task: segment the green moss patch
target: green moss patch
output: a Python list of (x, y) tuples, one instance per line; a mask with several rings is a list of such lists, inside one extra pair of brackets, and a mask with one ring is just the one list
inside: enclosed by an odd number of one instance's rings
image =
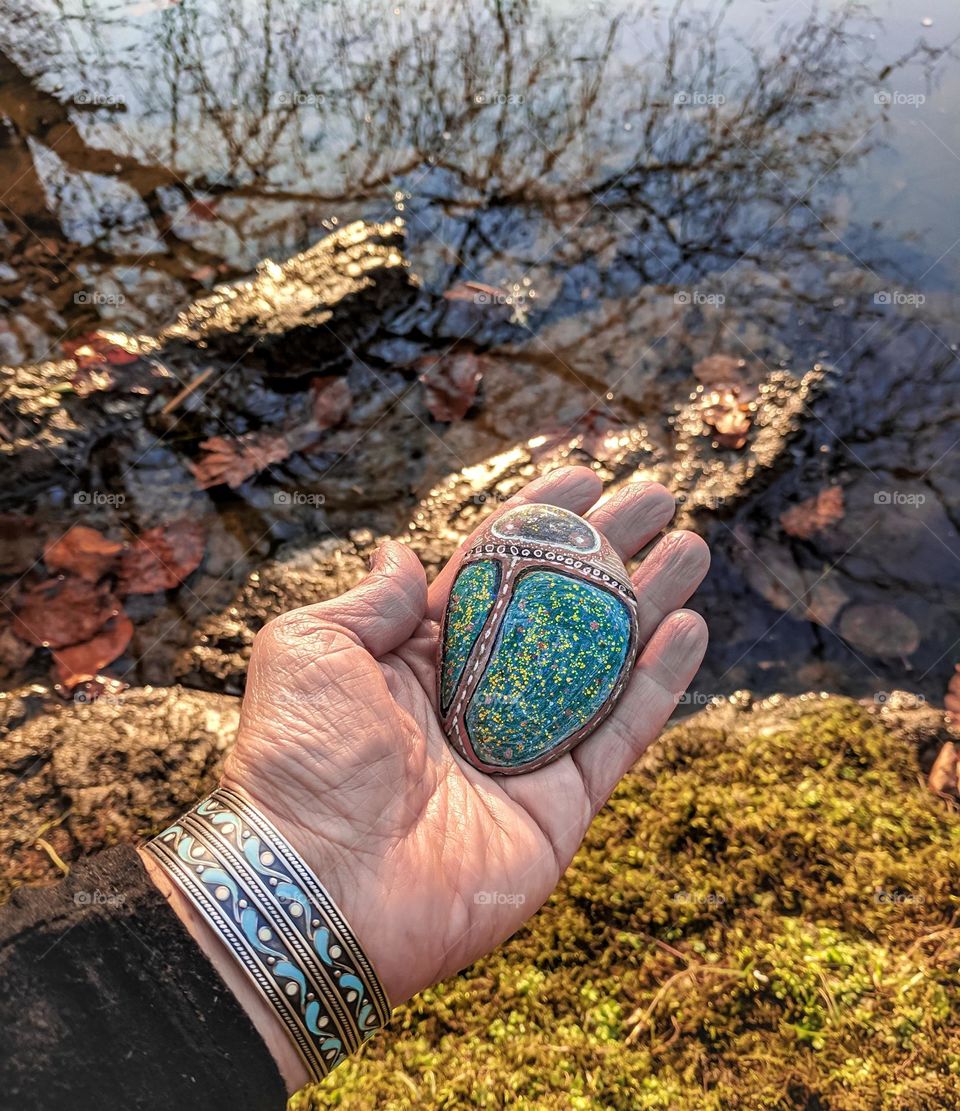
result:
[(479, 1107), (579, 1111), (760, 1108), (911, 1109), (960, 1106), (960, 891), (957, 874), (960, 827), (952, 810), (925, 790), (904, 724), (845, 699), (809, 696), (746, 709), (725, 704), (672, 729), (599, 815), (572, 867), (548, 905), (502, 949), (396, 1012), (390, 1031), (326, 1082), (295, 1097), (295, 1110)]

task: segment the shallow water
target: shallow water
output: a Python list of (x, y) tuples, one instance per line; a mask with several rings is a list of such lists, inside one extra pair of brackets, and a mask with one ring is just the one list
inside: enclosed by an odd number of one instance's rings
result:
[[(152, 335), (213, 284), (243, 276), (265, 256), (282, 260), (352, 219), (404, 218), (408, 259), (422, 283), (416, 299), (343, 363), (359, 407), (326, 450), (293, 456), (235, 491), (198, 492), (185, 463), (196, 444), (138, 429), (29, 493), (7, 487), (3, 507), (61, 530), (76, 521), (137, 531), (188, 513), (215, 519), (204, 579), (183, 596), (138, 601), (139, 652), (161, 658), (208, 613), (228, 606), (238, 583), (279, 545), (362, 528), (401, 533), (435, 483), (528, 443), (538, 465), (583, 460), (614, 481), (653, 476), (677, 488), (687, 523), (712, 543), (715, 566), (695, 602), (712, 624), (711, 652), (687, 706), (743, 686), (765, 691), (822, 688), (863, 695), (901, 687), (938, 700), (960, 650), (960, 375), (956, 355), (960, 233), (957, 6), (941, 0), (913, 12), (891, 2), (866, 13), (834, 2), (811, 11), (782, 0), (719, 4), (343, 4), (321, 0), (259, 4), (153, 0), (25, 5), (0, 0), (0, 167), (0, 361), (14, 365), (59, 356), (64, 339), (105, 328)], [(733, 355), (744, 389), (762, 389), (781, 370), (799, 378), (815, 366), (830, 368), (798, 410), (796, 425), (742, 481), (733, 478), (755, 446), (714, 448), (691, 412), (703, 397), (706, 357)], [(433, 422), (419, 399), (415, 359), (452, 350), (484, 353), (488, 360), (482, 393), (463, 421)], [(265, 426), (289, 409), (289, 388), (238, 400), (229, 433)], [(323, 495), (306, 516), (277, 510), (276, 489)], [(783, 516), (791, 507), (834, 489), (821, 522)], [(76, 506), (76, 490), (124, 492), (123, 505)], [(133, 669), (140, 678), (164, 674), (148, 665)]]

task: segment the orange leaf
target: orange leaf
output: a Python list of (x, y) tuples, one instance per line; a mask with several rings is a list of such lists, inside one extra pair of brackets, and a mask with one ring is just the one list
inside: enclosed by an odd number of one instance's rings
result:
[(198, 567), (203, 558), (205, 547), (205, 534), (202, 524), (185, 518), (166, 525), (151, 529), (141, 535), (122, 555), (117, 591), (121, 594), (148, 594), (175, 587)]
[(108, 571), (123, 548), (122, 544), (107, 539), (97, 529), (75, 524), (62, 536), (48, 545), (44, 554), (44, 560), (50, 570), (71, 572), (94, 584)]
[(122, 610), (109, 621), (97, 635), (88, 641), (58, 650), (53, 653), (57, 680), (69, 690), (81, 683), (93, 679), (101, 669), (122, 655), (130, 642), (133, 632), (133, 625), (129, 617)]
[(98, 587), (83, 579), (71, 576), (46, 581), (28, 589), (17, 604), (13, 628), (15, 633), (23, 639), (39, 647), (59, 648), (89, 640), (98, 633), (105, 623), (120, 612), (120, 604), (104, 585)]
[(483, 360), (471, 352), (449, 353), (442, 357), (428, 357), (419, 364), (426, 367), (421, 377), (426, 393), (426, 405), (432, 417), (437, 421), (450, 422), (462, 419), (475, 400), (483, 372)]
[(283, 435), (271, 433), (255, 432), (232, 438), (215, 436), (200, 444), (203, 455), (194, 463), (189, 464), (199, 486), (204, 489), (223, 484), (236, 488), (249, 478), (270, 465), (281, 462), (291, 454), (291, 446)]
[(839, 486), (833, 486), (822, 489), (814, 496), (783, 512), (780, 516), (780, 522), (785, 531), (791, 536), (806, 539), (843, 519), (844, 515), (843, 489)]

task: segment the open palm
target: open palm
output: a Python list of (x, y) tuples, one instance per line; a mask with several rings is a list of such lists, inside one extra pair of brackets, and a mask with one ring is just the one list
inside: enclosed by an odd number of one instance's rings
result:
[[(678, 531), (659, 541), (635, 575), (643, 649), (626, 692), (614, 712), (594, 735), (549, 766), (519, 777), (490, 776), (471, 767), (449, 747), (437, 718), (435, 665), (439, 622), (459, 560), (456, 555), (428, 590), (420, 562), (407, 546), (391, 542), (378, 551), (371, 573), (358, 587), (336, 599), (285, 614), (263, 628), (254, 646), (238, 741), (227, 766), (224, 782), (244, 793), (273, 820), (323, 882), (366, 949), (393, 1005), (470, 963), (512, 934), (547, 898), (576, 851), (593, 816), (622, 776), (657, 735), (701, 662), (707, 639), (703, 619), (681, 607), (702, 579), (710, 562), (705, 544), (693, 534)], [(658, 484), (632, 485), (599, 506), (600, 482), (587, 468), (566, 468), (527, 487), (507, 506), (529, 501), (558, 505), (588, 516), (624, 559), (632, 557), (667, 524), (674, 510), (672, 497)]]

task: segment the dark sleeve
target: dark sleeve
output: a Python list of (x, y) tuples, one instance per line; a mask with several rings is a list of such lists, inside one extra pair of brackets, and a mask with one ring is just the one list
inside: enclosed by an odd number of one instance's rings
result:
[(271, 1054), (241, 1007), (149, 878), (133, 847), (114, 848), (75, 865), (66, 879), (51, 888), (19, 888), (0, 912), (0, 1108), (4, 1111), (133, 1111), (282, 1111), (286, 1102), (285, 1088)]

